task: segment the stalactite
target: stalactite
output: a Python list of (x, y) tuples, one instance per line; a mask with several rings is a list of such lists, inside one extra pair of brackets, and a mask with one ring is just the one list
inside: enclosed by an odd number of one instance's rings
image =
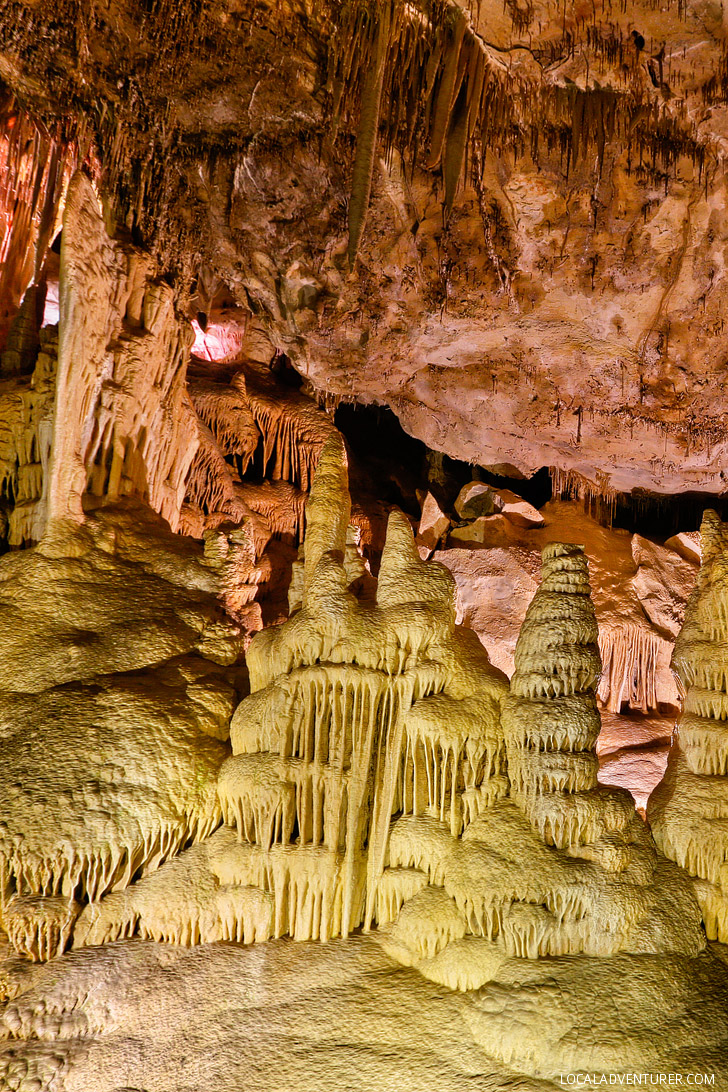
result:
[(8, 327), (27, 288), (40, 279), (48, 248), (58, 227), (66, 186), (75, 162), (76, 148), (62, 139), (60, 131), (52, 132), (28, 115), (0, 82), (0, 161), (4, 167), (0, 184), (0, 350), (4, 346)]
[(426, 886), (407, 900), (397, 918), (396, 923), (391, 935), (395, 942), (402, 938), (421, 960), (433, 959), (446, 945), (462, 938), (466, 932), (466, 919), (452, 899), (439, 887)]
[(237, 456), (240, 460), (240, 471), (244, 474), (253, 458), (260, 439), (260, 435), (247, 399), (244, 373), (239, 371), (229, 385), (200, 379), (194, 380), (189, 384), (190, 395), (197, 414), (213, 435), (221, 451), (226, 455)]
[(348, 256), (350, 268), (353, 268), (362, 234), (370, 196), (375, 153), (378, 136), (382, 91), (393, 16), (396, 20), (400, 5), (390, 0), (386, 0), (379, 8), (371, 22), (375, 25), (375, 45), (364, 79), (355, 157), (353, 166), (348, 221)]
[(273, 933), (274, 900), (257, 886), (226, 882), (216, 873), (216, 859), (228, 846), (230, 832), (223, 829), (122, 891), (114, 892), (97, 901), (92, 901), (84, 908), (74, 930), (73, 946), (99, 945), (137, 935), (143, 938), (180, 945), (205, 944), (226, 941), (248, 944), (266, 942)]
[(76, 919), (82, 907), (71, 898), (55, 896), (22, 896), (14, 895), (2, 909), (2, 924), (14, 949), (34, 961), (47, 961), (62, 953), (69, 943)]
[(427, 876), (421, 871), (411, 868), (386, 868), (377, 886), (376, 920), (379, 925), (387, 924), (397, 919), (403, 903), (411, 898), (427, 885)]
[(603, 666), (603, 671), (597, 694), (611, 712), (619, 712), (624, 704), (645, 713), (658, 708), (657, 685), (658, 660), (665, 642), (659, 635), (646, 627), (626, 623), (621, 625), (601, 625), (599, 632), (599, 649)]
[(331, 420), (309, 399), (298, 391), (289, 390), (284, 395), (271, 376), (251, 369), (246, 374), (248, 404), (263, 438), (263, 464), (265, 472), (275, 479), (290, 481), (304, 491), (309, 490), (320, 453), (327, 440), (338, 434)]
[[(351, 189), (349, 258), (353, 261), (364, 225), (377, 129), (387, 153), (394, 147), (413, 162), (419, 158), (426, 170), (443, 170), (445, 211), (451, 209), (470, 148), (487, 147), (499, 154), (517, 155), (527, 148), (536, 161), (545, 154), (558, 153), (567, 174), (593, 154), (596, 173), (601, 173), (608, 145), (638, 150), (643, 172), (654, 181), (663, 181), (684, 154), (703, 172), (707, 149), (692, 120), (648, 81), (624, 77), (625, 65), (613, 71), (617, 87), (588, 82), (589, 59), (619, 55), (605, 41), (598, 26), (590, 27), (578, 49), (586, 57), (587, 75), (584, 87), (552, 77), (523, 50), (499, 51), (483, 39), (463, 6), (444, 0), (429, 6), (426, 15), (413, 5), (386, 4), (383, 19), (373, 19), (364, 3), (344, 4), (330, 48), (328, 63), (334, 131), (359, 119), (357, 149)], [(716, 95), (718, 83), (704, 93)], [(564, 51), (573, 52), (573, 40)]]
[(584, 505), (586, 511), (599, 521), (610, 527), (614, 517), (618, 493), (614, 488), (610, 486), (604, 475), (597, 475), (597, 481), (593, 482), (576, 471), (553, 467), (549, 467), (553, 495), (565, 500), (576, 499)]
[(155, 279), (150, 258), (109, 237), (93, 185), (87, 176), (76, 171), (68, 187), (61, 247), (59, 341), (52, 440), (44, 496), (47, 500), (47, 520), (84, 520), (82, 498), (85, 492), (115, 500), (124, 495), (144, 497), (176, 530), (184, 497), (185, 481), (197, 444), (194, 415), (185, 384), (190, 332), (175, 313), (173, 289)]
[(257, 483), (246, 482), (236, 488), (236, 495), (243, 500), (250, 510), (262, 516), (275, 536), (290, 536), (298, 542), (302, 541), (303, 534), (306, 494), (289, 482), (278, 480), (277, 481)]

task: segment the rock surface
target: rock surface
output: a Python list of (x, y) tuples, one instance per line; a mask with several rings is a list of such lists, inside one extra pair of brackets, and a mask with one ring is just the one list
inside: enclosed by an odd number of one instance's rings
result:
[[(561, 1087), (560, 1073), (570, 1071), (607, 1072), (662, 1071), (715, 1073), (715, 1088), (725, 1079), (726, 968), (715, 957), (669, 962), (623, 957), (594, 961), (547, 960), (535, 965), (512, 960), (502, 965), (491, 985), (466, 996), (451, 994), (412, 970), (397, 965), (373, 939), (361, 937), (319, 945), (278, 941), (259, 949), (223, 944), (184, 949), (137, 941), (72, 953), (59, 962), (34, 969), (7, 961), (1, 965), (0, 979), (11, 998), (0, 1021), (5, 1034), (0, 1047), (0, 1077), (7, 1086), (56, 1092), (117, 1092), (121, 1089), (173, 1089), (177, 1092), (269, 1092), (274, 1089), (326, 1092), (406, 1089), (410, 1092), (544, 1092)], [(613, 1036), (613, 1006), (594, 1006), (595, 993), (621, 997), (617, 1037)], [(540, 999), (554, 994), (559, 998), (556, 1019), (544, 1026)], [(513, 1056), (509, 1066), (495, 1057), (505, 1052)]]

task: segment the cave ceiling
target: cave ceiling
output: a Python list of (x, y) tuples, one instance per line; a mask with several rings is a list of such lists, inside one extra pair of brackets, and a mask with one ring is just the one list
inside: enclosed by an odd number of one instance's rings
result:
[(272, 350), (285, 354), (322, 402), (356, 401), (390, 406), (408, 432), (451, 457), (528, 476), (544, 465), (575, 491), (723, 492), (728, 455), (725, 425), (727, 246), (724, 157), (728, 136), (728, 59), (723, 6), (712, 2), (552, 2), (402, 3), (161, 0), (62, 0), (59, 4), (8, 2), (0, 15), (0, 76), (4, 85), (4, 124), (53, 149), (59, 164), (81, 162), (95, 180), (110, 227), (151, 250), (184, 309), (206, 321), (223, 288), (230, 311), (264, 331)]

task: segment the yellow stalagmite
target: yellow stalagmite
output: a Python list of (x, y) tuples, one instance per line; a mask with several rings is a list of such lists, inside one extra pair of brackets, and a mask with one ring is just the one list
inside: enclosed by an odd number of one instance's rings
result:
[[(384, 914), (389, 920), (423, 884), (415, 877), (403, 887), (385, 873), (392, 816), (403, 810), (415, 816), (435, 814), (459, 834), (464, 820), (506, 791), (500, 709), (506, 682), (492, 667), (475, 636), (455, 627), (454, 580), (443, 565), (421, 562), (408, 521), (398, 512), (391, 514), (374, 603), (358, 600), (349, 587), (360, 572), (347, 555), (350, 504), (343, 444), (337, 435), (324, 446), (306, 510), (302, 598), (290, 621), (256, 635), (247, 654), (252, 691), (236, 711), (230, 729), (234, 755), (222, 765), (218, 788), (224, 815), (246, 841), (262, 850), (264, 883), (276, 901), (276, 936), (295, 912), (295, 937), (307, 937), (305, 922), (320, 936), (346, 935), (362, 922), (369, 927)], [(290, 879), (276, 888), (276, 876), (282, 867)]]
[(684, 694), (683, 710), (664, 780), (652, 793), (646, 810), (657, 842), (663, 852), (692, 874), (708, 938), (727, 943), (728, 935), (728, 527), (709, 509), (704, 515), (701, 527), (702, 561), (695, 590), (688, 603), (684, 624), (675, 644), (673, 666)]
[[(597, 788), (597, 762), (594, 746), (601, 725), (595, 695), (601, 670), (596, 617), (591, 599), (586, 558), (580, 546), (552, 543), (543, 549), (542, 583), (528, 609), (516, 646), (511, 692), (504, 714), (510, 780), (514, 797), (538, 833), (549, 843), (564, 848), (572, 845), (598, 841), (602, 835), (626, 829), (633, 817), (632, 801), (625, 793)], [(544, 727), (557, 719), (565, 733), (557, 745), (543, 739)]]
[(270, 894), (275, 904), (273, 934), (323, 939), (378, 925), (389, 951), (426, 972), (437, 959), (437, 976), (457, 988), (475, 980), (478, 966), (497, 966), (464, 940), (467, 936), (494, 946), (503, 957), (530, 958), (584, 953), (603, 957), (623, 950), (647, 953), (669, 950), (692, 955), (700, 950), (699, 912), (688, 881), (658, 854), (627, 793), (597, 786), (595, 744), (600, 725), (595, 695), (600, 666), (585, 557), (581, 548), (554, 544), (544, 550), (544, 581), (527, 614), (516, 654), (517, 669), (500, 723), (507, 686), (472, 633), (455, 625), (455, 584), (445, 567), (420, 559), (408, 521), (399, 511), (390, 516), (374, 602), (357, 599), (345, 560), (350, 510), (343, 447), (339, 439), (326, 444), (307, 508), (303, 595), (288, 621), (255, 635), (247, 654), (251, 691), (232, 716), (232, 755), (223, 765), (217, 786), (225, 821), (237, 830), (247, 864), (241, 875)]

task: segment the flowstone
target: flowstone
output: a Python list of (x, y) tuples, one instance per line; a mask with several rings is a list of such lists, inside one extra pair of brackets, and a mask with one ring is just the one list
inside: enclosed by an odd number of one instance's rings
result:
[(185, 846), (210, 834), (222, 821), (215, 780), (226, 753), (229, 721), (236, 699), (234, 677), (243, 634), (223, 611), (227, 566), (205, 557), (200, 545), (173, 535), (161, 519), (134, 502), (96, 511), (80, 527), (71, 522), (54, 526), (38, 548), (4, 557), (0, 565), (0, 622), (4, 631), (0, 659), (0, 751), (4, 771), (0, 784), (0, 922), (17, 950), (39, 960), (50, 958), (66, 947), (83, 904), (127, 887), (134, 879), (152, 872)]
[[(0, 665), (16, 690), (0, 692), (2, 923), (15, 953), (0, 959), (0, 1084), (39, 1092), (118, 1092), (119, 1088), (236, 1089), (441, 1088), (551, 1090), (566, 1071), (694, 1070), (701, 1063), (723, 1080), (728, 1004), (726, 968), (706, 949), (690, 878), (658, 853), (625, 794), (594, 786), (594, 741), (600, 725), (593, 692), (600, 671), (586, 565), (580, 549), (554, 543), (544, 551), (544, 578), (522, 630), (511, 689), (471, 632), (455, 625), (454, 579), (440, 564), (421, 561), (407, 520), (392, 514), (374, 597), (353, 544), (344, 449), (336, 436), (324, 447), (306, 511), (307, 532), (286, 622), (253, 635), (246, 655), (250, 692), (234, 710), (245, 635), (223, 610), (238, 566), (248, 572), (243, 529), (209, 530), (204, 547), (175, 537), (152, 519), (140, 545), (132, 503), (95, 512), (81, 527), (58, 526), (36, 549), (0, 561), (0, 609), (8, 632)], [(29, 651), (33, 628), (44, 636), (35, 661)], [(599, 990), (616, 1001), (593, 1012)], [(71, 608), (83, 592), (83, 618)], [(93, 648), (105, 672), (93, 673)]]

